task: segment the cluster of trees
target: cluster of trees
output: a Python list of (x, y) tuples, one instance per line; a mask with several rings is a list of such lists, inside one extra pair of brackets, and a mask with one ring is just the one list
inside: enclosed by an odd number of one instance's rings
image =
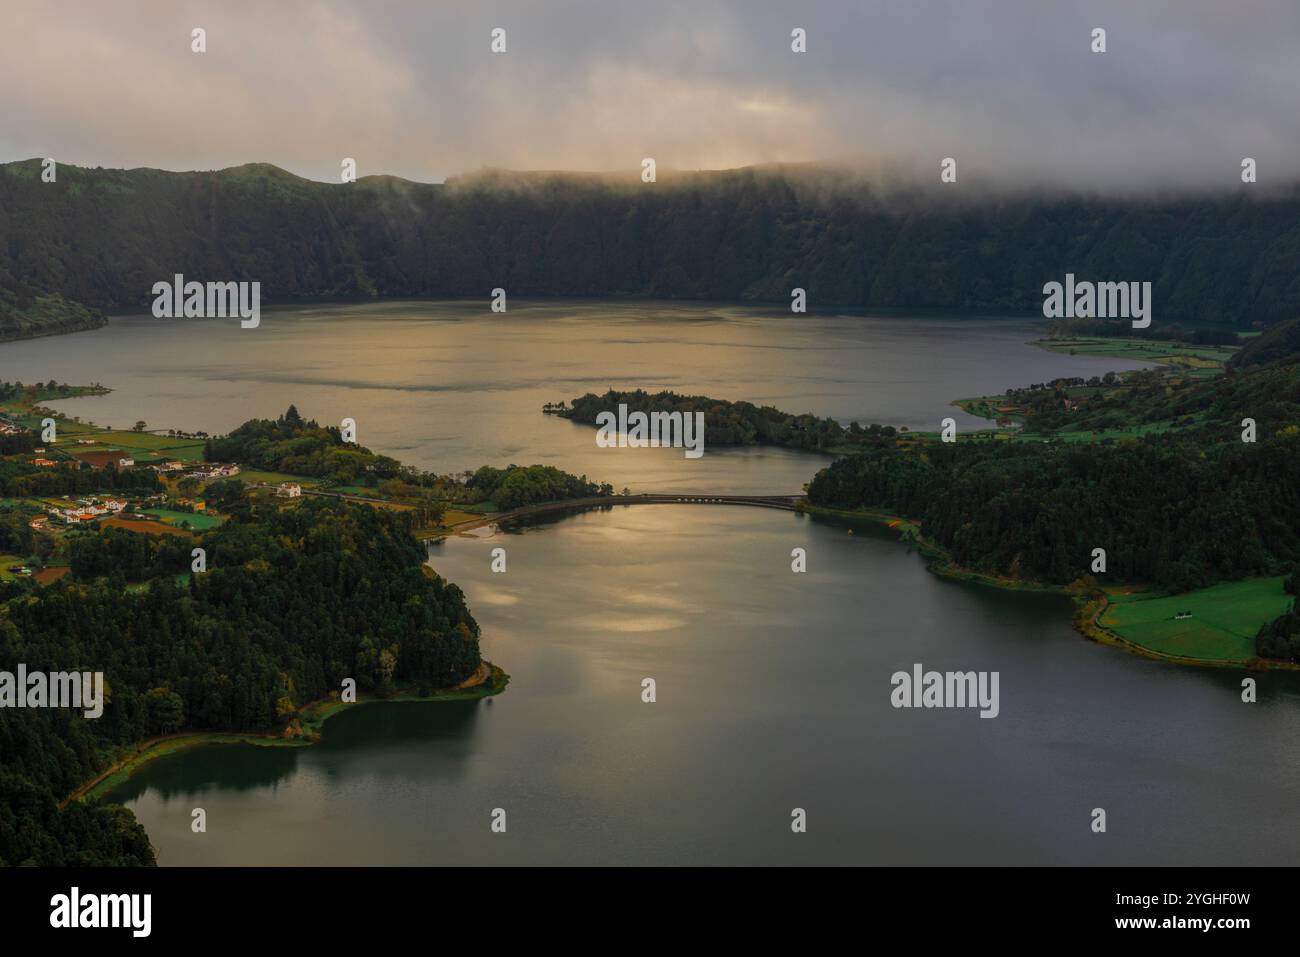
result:
[(585, 475), (575, 476), (551, 466), (536, 465), (524, 467), (511, 465), (503, 469), (484, 466), (475, 471), (466, 482), (466, 488), (475, 494), (480, 501), (493, 501), (499, 508), (506, 509), (564, 499), (612, 495), (614, 491), (611, 484), (590, 482)]
[(149, 494), (160, 491), (165, 487), (155, 470), (145, 467), (118, 469), (111, 466), (98, 470), (87, 467), (37, 467), (26, 460), (0, 460), (0, 497), (83, 495), (87, 493), (116, 491), (140, 494)]
[(37, 435), (28, 429), (27, 431), (0, 434), (0, 456), (5, 456), (32, 453), (37, 446)]
[(1277, 363), (1285, 364), (1300, 361), (1300, 319), (1293, 319), (1276, 325), (1266, 330), (1262, 334), (1247, 341), (1243, 348), (1231, 357), (1228, 364), (1231, 369), (1245, 369)]
[[(1035, 383), (1027, 387), (1007, 389), (1006, 403), (1013, 405), (1024, 418), (1026, 431), (1032, 433), (1050, 433), (1058, 430), (1079, 428), (1085, 417), (1079, 414), (1087, 405), (1087, 420), (1094, 429), (1112, 428), (1133, 423), (1127, 403), (1102, 404), (1107, 390), (1123, 381), (1115, 372), (1108, 372), (1102, 376), (1060, 378), (1047, 383)], [(1142, 375), (1163, 382), (1161, 372), (1145, 373), (1138, 372), (1127, 387), (1130, 393), (1141, 385)]]
[[(1133, 424), (1172, 421), (1182, 428), (1088, 444), (1033, 440), (1004, 442), (986, 438), (917, 446), (883, 445), (836, 461), (810, 482), (808, 499), (817, 505), (888, 510), (921, 522), (923, 534), (946, 548), (958, 564), (990, 573), (1065, 584), (1089, 574), (1093, 548), (1107, 550), (1106, 581), (1152, 583), (1175, 593), (1245, 576), (1282, 574), (1300, 555), (1300, 377), (1293, 353), (1280, 355), (1270, 364), (1202, 380), (1174, 382), (1156, 372), (1138, 374), (1128, 387), (1099, 394), (1067, 417), (1072, 429), (1095, 427), (1104, 416), (1117, 413)], [(1045, 396), (1054, 410), (1057, 390), (1040, 388), (1015, 393), (1031, 406), (1035, 396)], [(1241, 419), (1256, 419), (1256, 441), (1241, 441)], [(1046, 411), (1031, 415), (1030, 425), (1050, 425), (1054, 421)], [(1285, 622), (1269, 635), (1291, 634)]]
[[(50, 398), (74, 394), (77, 390), (69, 385), (59, 383), (52, 378), (48, 383), (39, 383), (25, 384), (20, 381), (0, 381), (0, 401), (6, 401), (20, 398), (35, 399)], [(0, 290), (2, 296), (4, 290)]]
[(124, 582), (140, 582), (168, 575), (174, 575), (188, 570), (194, 543), (187, 537), (175, 535), (147, 535), (109, 526), (96, 534), (81, 535), (68, 538), (64, 550), (74, 576), (90, 581), (98, 577), (119, 578)]
[(47, 558), (53, 553), (53, 544), (49, 536), (38, 534), (31, 529), (29, 523), (32, 513), (29, 509), (11, 508), (0, 512), (0, 552), (13, 555)]
[[(189, 569), (189, 545), (110, 530), (73, 546), (73, 574), (50, 586), (9, 598), (0, 617), (0, 669), (14, 671), (20, 661), (31, 669), (103, 671), (110, 695), (101, 719), (54, 709), (0, 709), (0, 862), (43, 865), (153, 863), (147, 840), (125, 809), (74, 804), (59, 812), (56, 802), (108, 762), (117, 749), (149, 736), (179, 730), (259, 730), (274, 727), (300, 706), (340, 688), (344, 678), (354, 678), (362, 689), (440, 688), (458, 684), (479, 666), (478, 627), (457, 587), (425, 572), (426, 551), (395, 512), (319, 498), (285, 511), (265, 506), (204, 536), (209, 571), (179, 585), (175, 574)], [(136, 573), (148, 579), (148, 588), (129, 593), (124, 580)]]
[[(1294, 600), (1288, 612), (1273, 621), (1262, 626), (1256, 637), (1256, 651), (1262, 657), (1300, 662), (1300, 614)], [(1300, 596), (1300, 565), (1296, 565), (1284, 584), (1284, 588), (1287, 594)]]
[(891, 426), (872, 425), (865, 428), (854, 422), (847, 429), (831, 418), (820, 418), (811, 414), (793, 415), (769, 406), (760, 407), (746, 401), (734, 402), (701, 396), (684, 396), (668, 391), (652, 394), (643, 390), (627, 391), (610, 390), (600, 396), (590, 393), (575, 399), (566, 408), (564, 403), (552, 404), (547, 410), (580, 423), (595, 425), (599, 413), (617, 411), (620, 404), (625, 404), (629, 412), (704, 413), (705, 445), (774, 445), (808, 451), (828, 451), (850, 445), (866, 445), (894, 437), (896, 430)]
[(16, 280), (5, 281), (6, 270), (0, 264), (0, 341), (5, 341), (87, 330), (105, 325), (107, 321), (102, 312), (66, 298), (58, 292), (41, 293), (27, 283)]
[(249, 420), (226, 436), (209, 439), (205, 445), (205, 457), (210, 461), (233, 461), (260, 469), (323, 478), (335, 483), (349, 484), (369, 476), (372, 481), (406, 475), (411, 471), (393, 458), (376, 454), (354, 443), (344, 443), (339, 427), (319, 425), (315, 420), (304, 420), (292, 404), (285, 414), (274, 420)]
[(1300, 555), (1300, 434), (1275, 434), (1248, 445), (1232, 435), (1212, 444), (1183, 433), (1100, 444), (971, 440), (906, 448), (883, 447), (845, 457), (818, 473), (808, 487), (811, 503), (841, 509), (869, 508), (889, 511), (920, 521), (924, 535), (947, 549), (957, 564), (992, 574), (1066, 584), (1089, 574), (1093, 548), (1107, 550), (1106, 582), (1147, 582), (1177, 592), (1246, 576), (1278, 574)]
[(1086, 280), (1150, 279), (1163, 321), (1226, 322), (1240, 329), (1280, 321), (1300, 313), (1300, 285), (1286, 281), (1300, 234), (1300, 193), (1192, 195), (1155, 201), (1061, 195), (950, 195), (931, 188), (890, 188), (836, 170), (771, 167), (663, 176), (652, 190), (636, 180), (560, 174), (486, 174), (429, 186), (376, 175), (345, 185), (311, 182), (262, 163), (214, 172), (91, 170), (61, 164), (57, 183), (40, 183), (38, 160), (0, 166), (0, 287), (59, 294), (99, 309), (148, 307), (161, 262), (193, 279), (259, 280), (267, 300), (329, 296), (484, 297), (498, 285), (516, 296), (633, 296), (789, 303), (792, 286), (805, 288), (811, 305), (1039, 312), (1043, 284), (1070, 271)]
[[(378, 494), (414, 503), (414, 512), (408, 515), (418, 527), (438, 523), (448, 502), (472, 504), (490, 500), (505, 509), (539, 502), (612, 493), (612, 487), (588, 481), (585, 475), (575, 476), (550, 466), (509, 466), (503, 470), (486, 466), (460, 477), (439, 475), (419, 470), (356, 445), (344, 443), (339, 429), (304, 419), (293, 405), (276, 420), (249, 420), (227, 436), (208, 440), (204, 454), (211, 461), (235, 461), (256, 468), (322, 478), (334, 484), (361, 484), (374, 488)], [(223, 503), (238, 508), (231, 495), (225, 495)]]

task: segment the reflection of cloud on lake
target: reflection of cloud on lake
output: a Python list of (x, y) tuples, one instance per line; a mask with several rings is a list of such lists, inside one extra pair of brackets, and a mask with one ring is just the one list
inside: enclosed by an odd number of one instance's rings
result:
[[(628, 593), (624, 592), (617, 595), (617, 604), (625, 606), (630, 605), (648, 606), (661, 609), (670, 609), (680, 611), (688, 610), (688, 603), (676, 597), (660, 592), (654, 592)], [(666, 585), (671, 586), (675, 583), (664, 583)]]
[(471, 604), (483, 604), (497, 606), (508, 606), (517, 604), (520, 600), (519, 596), (499, 589), (478, 586), (473, 588)]
[(569, 624), (575, 629), (592, 632), (619, 633), (632, 634), (673, 631), (683, 628), (687, 623), (685, 619), (669, 616), (629, 616), (621, 615), (615, 618), (605, 615), (600, 615), (585, 618), (571, 619)]

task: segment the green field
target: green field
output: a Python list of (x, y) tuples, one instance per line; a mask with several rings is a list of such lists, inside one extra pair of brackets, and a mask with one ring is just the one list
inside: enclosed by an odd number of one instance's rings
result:
[(11, 565), (21, 565), (25, 563), (25, 559), (21, 557), (13, 555), (0, 555), (0, 580), (7, 581), (14, 581), (20, 577), (8, 570)]
[(201, 439), (188, 439), (154, 434), (146, 432), (114, 431), (100, 433), (100, 440), (115, 448), (152, 452), (159, 457), (184, 461), (203, 461), (205, 442)]
[[(109, 431), (66, 422), (60, 422), (58, 448), (70, 452), (109, 449), (122, 450), (132, 455), (137, 461), (150, 462), (173, 459), (187, 462), (202, 461), (204, 453), (204, 440), (178, 438), (155, 434), (126, 431)], [(70, 438), (94, 438), (97, 445), (78, 445), (63, 440)]]
[(369, 498), (386, 498), (379, 491), (377, 487), (373, 487), (357, 485), (337, 485), (328, 490), (346, 494)]
[(320, 480), (314, 478), (294, 475), (285, 473), (242, 468), (236, 477), (249, 484), (262, 483), (277, 484), (287, 482), (296, 483), (304, 487), (310, 488), (318, 485)]
[[(143, 583), (131, 583), (126, 586), (127, 593), (137, 594), (147, 591), (152, 582), (145, 582)], [(187, 587), (190, 583), (191, 573), (187, 572), (182, 572), (173, 576), (173, 580), (176, 585), (183, 587)]]
[(1148, 340), (1117, 337), (1058, 337), (1039, 341), (1034, 344), (1051, 351), (1077, 355), (1120, 358), (1176, 366), (1195, 376), (1218, 375), (1227, 359), (1240, 347), (1228, 346), (1203, 346), (1167, 340)]
[(183, 523), (188, 523), (189, 527), (197, 531), (203, 531), (222, 525), (225, 517), (212, 515), (200, 512), (195, 513), (159, 508), (149, 508), (141, 512), (154, 517), (169, 524), (179, 526)]
[[(1066, 430), (1050, 433), (1055, 438), (1068, 442), (1086, 442), (1097, 441), (1109, 438), (1114, 439), (1142, 436), (1177, 430), (1182, 427), (1172, 425), (1168, 420), (1163, 422), (1142, 423), (1123, 428), (1102, 429), (1091, 431), (1074, 431)], [(1024, 433), (1025, 439), (1042, 438), (1042, 436), (1034, 433)]]
[[(1285, 613), (1294, 598), (1283, 591), (1283, 577), (1250, 579), (1218, 585), (1175, 596), (1145, 597), (1141, 594), (1109, 596), (1111, 603), (1099, 624), (1125, 639), (1160, 654), (1219, 661), (1244, 661), (1255, 657), (1255, 636), (1261, 626)], [(1190, 610), (1193, 618), (1174, 621), (1176, 613)]]

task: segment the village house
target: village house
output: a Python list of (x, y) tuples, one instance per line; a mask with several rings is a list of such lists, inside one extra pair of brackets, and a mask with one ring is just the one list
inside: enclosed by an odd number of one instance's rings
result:
[(45, 458), (38, 457), (31, 463), (37, 466), (46, 468), (53, 467), (57, 465), (56, 461)]
[(301, 485), (294, 483), (282, 483), (277, 488), (277, 494), (282, 497), (292, 498), (301, 496)]
[(198, 479), (205, 479), (231, 477), (240, 473), (240, 467), (236, 464), (229, 464), (210, 463), (197, 467), (186, 473), (186, 477), (190, 477)]
[(29, 523), (30, 528), (38, 530), (43, 529), (48, 525), (48, 517), (43, 515), (39, 515), (32, 518)]

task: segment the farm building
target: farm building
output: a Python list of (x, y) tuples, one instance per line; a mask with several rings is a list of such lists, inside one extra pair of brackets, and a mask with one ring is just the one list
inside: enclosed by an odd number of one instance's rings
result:
[(85, 451), (72, 453), (74, 457), (83, 463), (89, 465), (93, 468), (102, 468), (112, 465), (118, 468), (131, 468), (135, 463), (133, 458), (127, 455), (120, 450), (98, 450), (96, 451)]

